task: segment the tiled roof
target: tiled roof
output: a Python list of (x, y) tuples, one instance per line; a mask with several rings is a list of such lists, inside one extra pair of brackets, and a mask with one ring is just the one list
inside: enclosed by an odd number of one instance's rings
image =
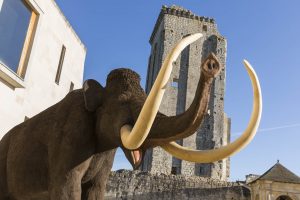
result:
[(291, 183), (300, 184), (300, 177), (299, 177), (295, 174), (286, 168), (278, 162), (277, 163), (262, 175), (256, 179), (251, 183), (253, 183), (258, 180), (268, 180), (272, 181), (279, 182)]

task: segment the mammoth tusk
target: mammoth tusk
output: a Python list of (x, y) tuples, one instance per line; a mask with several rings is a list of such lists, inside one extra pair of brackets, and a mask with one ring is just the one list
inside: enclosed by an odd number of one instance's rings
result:
[(181, 40), (172, 50), (168, 55), (163, 63), (156, 80), (146, 100), (133, 129), (131, 125), (127, 125), (122, 126), (120, 132), (123, 145), (125, 147), (128, 149), (136, 149), (141, 146), (148, 135), (157, 113), (165, 91), (172, 69), (172, 65), (179, 55), (184, 48), (195, 41), (202, 37), (202, 34), (198, 33), (186, 37)]
[(256, 74), (254, 70), (248, 62), (248, 61), (244, 60), (244, 64), (250, 77), (252, 83), (253, 91), (253, 107), (250, 121), (247, 128), (243, 134), (237, 139), (233, 142), (229, 144), (218, 149), (208, 150), (192, 150), (181, 146), (174, 142), (172, 142), (162, 146), (163, 149), (177, 158), (188, 161), (192, 162), (205, 163), (209, 163), (224, 159), (225, 158), (230, 156), (239, 151), (243, 148), (253, 139), (255, 135), (260, 122), (262, 110), (262, 98), (260, 84)]

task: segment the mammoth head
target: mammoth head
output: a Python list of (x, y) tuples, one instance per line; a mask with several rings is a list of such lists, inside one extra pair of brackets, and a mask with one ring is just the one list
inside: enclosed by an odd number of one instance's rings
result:
[[(105, 89), (99, 84), (87, 81), (84, 85), (84, 90), (86, 106), (89, 111), (96, 111), (97, 115), (97, 119), (96, 132), (101, 141), (101, 147), (106, 146), (106, 149), (113, 148), (121, 146), (126, 156), (135, 169), (140, 165), (147, 148), (159, 146), (177, 158), (194, 162), (207, 163), (223, 159), (235, 153), (245, 146), (251, 141), (255, 134), (260, 120), (262, 105), (261, 92), (259, 82), (254, 71), (248, 62), (244, 61), (245, 66), (248, 72), (252, 82), (254, 94), (254, 101), (253, 110), (250, 122), (246, 130), (242, 136), (235, 141), (218, 149), (201, 151), (188, 149), (177, 144), (173, 141), (187, 137), (195, 133), (200, 125), (207, 110), (211, 86), (214, 78), (221, 71), (221, 66), (216, 56), (212, 53), (202, 62), (200, 78), (194, 99), (190, 107), (183, 113), (177, 116), (166, 116), (158, 111), (161, 102), (172, 71), (172, 64), (177, 58), (184, 48), (198, 39), (203, 36), (201, 34), (195, 34), (184, 38), (179, 42), (165, 59), (155, 82), (148, 96), (148, 98), (140, 85), (140, 77), (134, 71), (127, 69), (120, 69), (114, 70), (109, 74)], [(101, 94), (96, 98), (90, 100), (89, 92)]]

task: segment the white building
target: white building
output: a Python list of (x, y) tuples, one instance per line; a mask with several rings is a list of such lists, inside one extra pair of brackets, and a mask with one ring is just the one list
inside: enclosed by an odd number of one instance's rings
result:
[(70, 90), (82, 87), (84, 64), (86, 53), (86, 48), (68, 22), (58, 7), (54, 0), (0, 0), (0, 138), (14, 126), (33, 116), (62, 99)]

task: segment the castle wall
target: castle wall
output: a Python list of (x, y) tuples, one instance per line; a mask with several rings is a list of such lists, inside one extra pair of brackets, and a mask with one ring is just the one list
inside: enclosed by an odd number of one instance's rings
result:
[(196, 199), (214, 200), (218, 199), (229, 200), (251, 200), (250, 191), (245, 187), (236, 183), (217, 180), (194, 176), (171, 175), (159, 174), (152, 174), (147, 172), (122, 170), (111, 173), (106, 188), (105, 199), (109, 200), (120, 199), (144, 200), (161, 199), (161, 200), (168, 199), (187, 199), (191, 200)]
[[(211, 94), (209, 106), (209, 111), (205, 117), (204, 121), (196, 134), (177, 142), (194, 149), (213, 149), (227, 144), (229, 136), (227, 130), (231, 130), (223, 127), (231, 120), (226, 120), (224, 113), (225, 66), (226, 58), (226, 41), (218, 32), (217, 27), (213, 19), (196, 16), (189, 11), (176, 7), (163, 7), (156, 24), (150, 40), (152, 48), (149, 62), (146, 88), (146, 92), (149, 93), (162, 63), (167, 55), (177, 42), (187, 35), (198, 32), (202, 33), (204, 37), (190, 45), (184, 50), (173, 65), (172, 73), (159, 111), (170, 116), (179, 114), (185, 111), (192, 103), (200, 76), (200, 63), (212, 52), (216, 54), (224, 68), (218, 77), (215, 79)], [(142, 166), (142, 170), (154, 173), (160, 172), (168, 174), (173, 173), (187, 175), (195, 175), (215, 178), (222, 180), (226, 180), (229, 175), (229, 161), (225, 159), (221, 161), (210, 164), (197, 164), (179, 160), (164, 152), (161, 148), (158, 147), (147, 151), (144, 162)]]

